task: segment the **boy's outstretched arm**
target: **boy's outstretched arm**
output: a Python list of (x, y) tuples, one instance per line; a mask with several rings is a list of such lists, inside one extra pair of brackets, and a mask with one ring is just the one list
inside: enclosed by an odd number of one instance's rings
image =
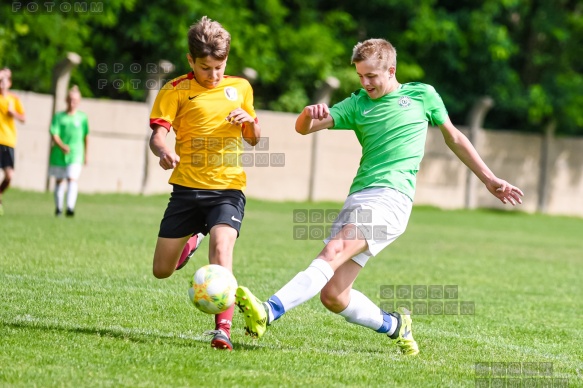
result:
[(454, 153), (486, 186), (488, 190), (505, 204), (510, 203), (514, 205), (522, 203), (523, 192), (518, 188), (499, 178), (489, 169), (467, 137), (454, 126), (449, 118), (443, 124), (439, 125), (441, 131), (447, 145)]
[(318, 104), (314, 105), (310, 105), (305, 107), (296, 120), (295, 128), (298, 133), (304, 135), (328, 128), (332, 127), (334, 124), (334, 120), (330, 114), (328, 106), (325, 104)]

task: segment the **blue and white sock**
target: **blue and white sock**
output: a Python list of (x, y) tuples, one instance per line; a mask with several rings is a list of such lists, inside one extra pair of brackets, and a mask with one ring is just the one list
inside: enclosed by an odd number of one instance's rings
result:
[(352, 289), (350, 292), (350, 301), (347, 307), (338, 314), (344, 317), (346, 321), (366, 327), (381, 333), (387, 333), (389, 336), (393, 334), (398, 324), (396, 318), (383, 311), (367, 297), (359, 291)]
[(322, 259), (315, 259), (305, 271), (299, 273), (290, 281), (272, 296), (268, 300), (266, 304), (268, 308), (268, 319), (270, 323), (280, 318), (286, 312), (310, 299), (320, 292), (335, 273), (329, 263)]

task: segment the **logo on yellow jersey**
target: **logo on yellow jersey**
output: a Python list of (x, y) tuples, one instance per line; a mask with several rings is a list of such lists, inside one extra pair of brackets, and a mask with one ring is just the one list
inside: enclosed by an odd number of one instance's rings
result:
[(224, 89), (225, 95), (228, 100), (235, 101), (238, 99), (238, 93), (236, 88), (232, 87), (227, 87)]

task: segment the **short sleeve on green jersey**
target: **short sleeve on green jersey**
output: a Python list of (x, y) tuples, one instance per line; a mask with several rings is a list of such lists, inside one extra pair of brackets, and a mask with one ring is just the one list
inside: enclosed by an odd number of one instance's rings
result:
[(424, 95), (424, 99), (426, 107), (426, 116), (430, 125), (435, 126), (442, 124), (446, 121), (448, 114), (440, 95), (437, 92), (432, 85), (420, 84), (426, 86), (426, 92)]

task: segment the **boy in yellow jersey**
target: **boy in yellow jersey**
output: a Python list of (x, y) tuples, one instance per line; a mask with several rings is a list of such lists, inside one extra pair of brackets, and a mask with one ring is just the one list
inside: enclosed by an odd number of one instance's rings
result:
[(14, 149), (17, 139), (17, 133), (15, 123), (15, 119), (23, 123), (25, 122), (25, 113), (19, 98), (15, 95), (9, 92), (9, 90), (12, 84), (11, 79), (12, 74), (9, 68), (4, 68), (0, 70), (0, 167), (4, 172), (4, 177), (0, 185), (0, 216), (4, 214), (2, 202), (2, 195), (9, 186), (14, 174)]
[[(177, 269), (182, 267), (199, 244), (203, 235), (210, 234), (209, 251), (209, 263), (220, 265), (232, 271), (233, 250), (244, 216), (246, 176), (240, 161), (244, 141), (253, 146), (259, 142), (261, 132), (253, 105), (253, 91), (248, 81), (242, 78), (224, 75), (230, 47), (230, 34), (217, 22), (205, 17), (189, 28), (188, 35), (189, 52), (187, 58), (192, 71), (169, 82), (160, 90), (153, 107), (150, 118), (150, 125), (153, 130), (150, 141), (150, 149), (160, 159), (159, 164), (164, 170), (173, 169), (169, 182), (174, 187), (161, 223), (153, 261), (153, 275), (158, 278), (167, 278)], [(211, 346), (218, 349), (232, 350), (230, 335), (233, 312), (232, 308), (215, 316), (215, 329), (206, 333), (213, 335)], [(171, 128), (176, 132), (176, 144), (174, 150), (168, 147), (164, 141)]]
[(415, 179), (424, 151), (428, 124), (438, 126), (449, 148), (484, 184), (487, 190), (505, 204), (519, 205), (523, 194), (520, 189), (497, 177), (486, 165), (468, 139), (451, 123), (441, 97), (432, 86), (420, 83), (400, 84), (396, 78), (396, 50), (388, 41), (381, 39), (371, 39), (355, 45), (352, 57), (362, 88), (349, 97), (330, 108), (325, 104), (308, 105), (298, 117), (295, 126), (297, 132), (304, 135), (324, 129), (346, 129), (354, 131), (362, 147), (360, 165), (343, 208), (332, 226), (330, 235), (325, 241), (326, 245), (306, 269), (298, 274), (265, 302), (261, 303), (246, 287), (239, 287), (236, 295), (237, 303), (244, 315), (247, 333), (257, 338), (263, 336), (268, 326), (289, 311), (320, 293), (321, 302), (329, 310), (342, 316), (346, 321), (371, 329), (392, 339), (404, 355), (415, 355), (419, 353), (419, 347), (413, 336), (410, 312), (400, 307), (396, 312), (385, 312), (362, 293), (352, 288), (355, 280), (367, 262), (394, 241), (405, 231), (411, 211), (415, 190)]

